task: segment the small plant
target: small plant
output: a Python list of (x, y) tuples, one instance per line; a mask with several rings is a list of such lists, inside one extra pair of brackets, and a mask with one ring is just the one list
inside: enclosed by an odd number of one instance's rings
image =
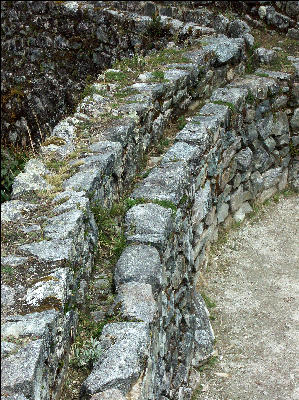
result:
[(270, 76), (266, 73), (255, 73), (254, 75), (261, 77), (268, 77)]
[(83, 345), (83, 347), (75, 347), (74, 350), (74, 354), (73, 358), (71, 362), (72, 365), (79, 368), (86, 368), (91, 369), (93, 365), (98, 359), (101, 355), (102, 351), (99, 341), (93, 338), (91, 338), (89, 342)]
[(216, 307), (216, 303), (211, 300), (205, 293), (201, 293), (201, 295), (208, 309), (210, 309)]
[(157, 70), (159, 71), (154, 71), (150, 74), (152, 74), (152, 77), (151, 81), (154, 82), (162, 82), (166, 81), (166, 80), (164, 76), (164, 73), (165, 72)]
[(224, 105), (230, 108), (233, 113), (235, 113), (236, 110), (234, 104), (232, 104), (232, 103), (219, 100), (213, 101), (214, 104)]
[(187, 122), (185, 116), (180, 116), (177, 120), (178, 125), (178, 129), (180, 130), (184, 128)]
[(121, 71), (106, 71), (105, 74), (105, 81), (110, 82), (125, 82), (127, 79), (127, 77), (125, 73)]
[(249, 90), (246, 98), (246, 103), (250, 104), (254, 104), (255, 100), (255, 98), (251, 90)]

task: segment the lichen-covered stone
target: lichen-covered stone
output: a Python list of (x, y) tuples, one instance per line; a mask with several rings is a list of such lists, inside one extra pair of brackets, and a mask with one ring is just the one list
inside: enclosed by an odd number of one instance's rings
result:
[(116, 287), (117, 288), (122, 284), (130, 282), (137, 282), (149, 284), (153, 287), (153, 291), (156, 292), (161, 288), (162, 268), (158, 251), (154, 247), (143, 245), (132, 245), (125, 248), (116, 265), (114, 276)]
[(130, 242), (139, 242), (143, 243), (164, 244), (170, 234), (173, 224), (172, 215), (172, 211), (157, 204), (147, 203), (149, 204), (142, 204), (132, 207), (128, 212), (126, 216), (126, 222), (127, 228), (126, 233), (127, 237)]
[(157, 310), (157, 305), (155, 301), (152, 293), (152, 289), (150, 284), (141, 283), (137, 282), (129, 282), (119, 286), (118, 293), (113, 306), (121, 310), (123, 316), (128, 318), (150, 323), (152, 322), (156, 314)]
[(33, 255), (42, 261), (50, 261), (71, 260), (74, 255), (74, 250), (73, 241), (70, 239), (59, 240), (53, 239), (55, 240), (46, 240), (30, 244), (23, 245), (19, 246), (20, 250), (29, 255)]
[(109, 389), (119, 389), (123, 394), (127, 392), (133, 383), (138, 379), (148, 355), (149, 333), (148, 324), (143, 322), (124, 322), (118, 323), (108, 324), (104, 327), (100, 342), (103, 350), (103, 352), (88, 378), (84, 381), (81, 392), (83, 396), (85, 394), (91, 395)]
[(177, 205), (181, 199), (184, 193), (184, 190), (188, 181), (189, 175), (189, 166), (183, 162), (180, 161), (176, 162), (171, 162), (165, 163), (159, 167), (155, 167), (139, 186), (133, 191), (132, 196), (134, 198), (142, 198), (150, 200), (167, 200)]

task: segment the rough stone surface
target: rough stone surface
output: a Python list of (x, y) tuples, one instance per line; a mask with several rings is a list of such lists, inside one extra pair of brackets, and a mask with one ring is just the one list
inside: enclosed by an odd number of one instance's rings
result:
[(82, 393), (87, 393), (91, 395), (106, 389), (117, 389), (124, 393), (129, 389), (131, 385), (139, 376), (142, 370), (142, 366), (146, 359), (148, 352), (149, 335), (148, 324), (141, 322), (127, 322), (121, 323), (108, 324), (104, 327), (101, 339), (101, 344), (104, 351), (99, 360), (94, 367), (90, 376), (83, 382)]
[(157, 310), (157, 306), (153, 296), (152, 291), (151, 285), (143, 283), (135, 282), (128, 282), (130, 283), (123, 284), (119, 287), (118, 294), (115, 300), (115, 306), (117, 307), (121, 305), (122, 314), (126, 317), (149, 323), (153, 321)]
[(115, 272), (115, 281), (117, 289), (122, 284), (129, 282), (135, 282), (146, 283), (152, 285), (154, 291), (158, 291), (161, 285), (162, 271), (161, 263), (158, 251), (154, 247), (143, 245), (132, 245), (125, 248), (116, 265)]

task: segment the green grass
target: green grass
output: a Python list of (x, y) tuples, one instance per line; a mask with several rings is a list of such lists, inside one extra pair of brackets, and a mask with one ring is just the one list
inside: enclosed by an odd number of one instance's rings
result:
[(209, 298), (205, 293), (201, 293), (202, 298), (203, 298), (206, 305), (209, 310), (215, 307), (216, 307), (216, 303)]
[(185, 116), (183, 115), (181, 116), (177, 119), (178, 129), (181, 130), (184, 128), (187, 122)]
[(230, 108), (233, 113), (237, 112), (236, 111), (236, 110), (235, 106), (232, 103), (219, 100), (215, 100), (217, 101), (213, 101), (212, 103), (222, 105), (224, 105)]

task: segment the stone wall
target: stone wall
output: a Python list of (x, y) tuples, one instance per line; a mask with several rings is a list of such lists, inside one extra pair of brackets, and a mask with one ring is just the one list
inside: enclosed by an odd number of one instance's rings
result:
[(236, 79), (227, 86), (214, 91), (210, 99), (177, 135), (174, 144), (163, 157), (161, 163), (136, 187), (131, 196), (138, 203), (126, 213), (126, 234), (128, 246), (120, 257), (115, 270), (116, 293), (115, 307), (121, 308), (123, 315), (141, 322), (125, 322), (106, 325), (103, 331), (102, 341), (104, 353), (83, 385), (82, 392), (83, 399), (100, 392), (91, 399), (104, 399), (105, 388), (118, 390), (128, 398), (149, 399), (190, 399), (192, 391), (189, 382), (190, 368), (199, 366), (212, 355), (214, 337), (204, 302), (196, 288), (200, 273), (205, 265), (210, 244), (217, 239), (222, 227), (228, 227), (232, 221), (239, 223), (252, 211), (253, 202), (263, 202), (288, 185), (288, 179), (293, 180), (296, 173), (296, 186), (298, 191), (298, 160), (296, 170), (290, 163), (290, 140), (298, 144), (298, 108), (294, 117), (288, 106), (288, 97), (292, 84), (290, 74), (268, 72), (267, 78), (254, 75)]
[[(229, 224), (232, 218), (239, 222), (250, 211), (254, 199), (262, 201), (286, 186), (288, 180), (298, 189), (298, 163), (291, 162), (290, 143), (298, 144), (298, 97), (290, 96), (294, 91), (294, 75), (258, 70), (255, 75), (237, 79), (245, 72), (246, 48), (250, 46), (250, 36), (241, 37), (205, 36), (197, 48), (181, 54), (182, 58), (163, 65), (163, 79), (155, 83), (155, 71), (143, 73), (129, 87), (123, 88), (118, 81), (107, 82), (109, 76), (120, 76), (121, 71), (107, 70), (92, 87), (94, 92), (82, 100), (73, 116), (68, 117), (55, 126), (49, 141), (45, 142), (38, 157), (29, 161), (24, 172), (16, 177), (13, 187), (13, 200), (2, 204), (3, 238), (2, 268), (6, 273), (3, 286), (2, 331), (2, 397), (10, 399), (53, 399), (58, 396), (68, 365), (69, 349), (76, 333), (78, 305), (84, 304), (87, 284), (91, 276), (98, 239), (98, 230), (92, 210), (95, 203), (107, 208), (119, 200), (140, 169), (146, 152), (159, 141), (167, 124), (181, 113), (198, 107), (198, 111), (177, 135), (174, 144), (143, 181), (139, 183), (130, 196), (132, 206), (125, 217), (127, 245), (116, 266), (115, 281), (117, 292), (114, 308), (120, 308), (127, 322), (108, 324), (104, 327), (101, 343), (103, 354), (82, 387), (81, 398), (102, 398), (96, 393), (108, 390), (120, 399), (124, 396), (143, 399), (190, 399), (189, 373), (192, 366), (198, 366), (212, 354), (213, 334), (203, 300), (196, 290), (197, 276), (204, 262), (210, 241), (217, 239), (218, 229)], [(122, 91), (122, 96), (117, 105), (115, 95)]]
[[(36, 145), (50, 135), (54, 126), (64, 116), (73, 112), (79, 101), (79, 96), (88, 82), (95, 79), (98, 74), (117, 60), (134, 54), (136, 50), (148, 48), (148, 28), (151, 20), (142, 20), (107, 8), (105, 2), (41, 1), (2, 1), (1, 6), (1, 26), (2, 30), (1, 45), (1, 74), (2, 78), (1, 87), (1, 132), (2, 143), (25, 146), (32, 142)], [(166, 44), (167, 32), (163, 31), (151, 46), (158, 48)]]

